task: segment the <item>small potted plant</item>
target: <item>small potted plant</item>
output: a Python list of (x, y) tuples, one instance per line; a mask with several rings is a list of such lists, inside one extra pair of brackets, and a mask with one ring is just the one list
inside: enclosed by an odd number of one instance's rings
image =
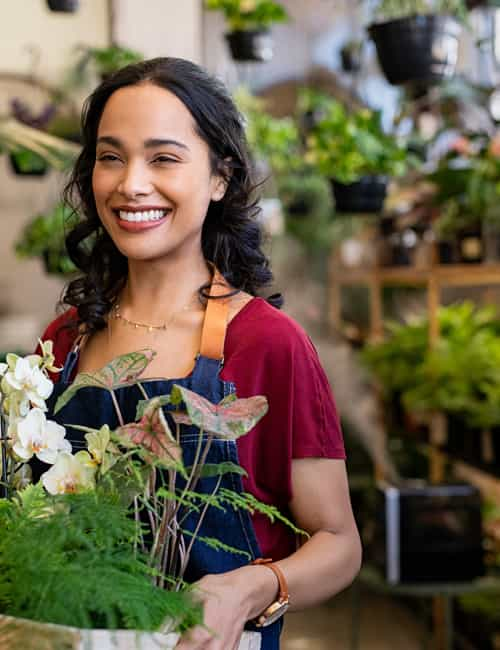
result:
[(127, 65), (139, 62), (145, 57), (140, 52), (114, 44), (105, 48), (100, 48), (84, 46), (79, 45), (76, 49), (79, 55), (69, 75), (68, 85), (71, 87), (77, 87), (87, 84), (89, 73), (95, 74), (102, 81), (121, 68)]
[(50, 10), (54, 12), (74, 13), (78, 10), (79, 6), (79, 0), (47, 0), (47, 4)]
[(232, 58), (236, 61), (248, 61), (263, 62), (271, 60), (273, 56), (273, 42), (268, 28), (274, 23), (283, 22), (288, 19), (287, 12), (281, 4), (272, 0), (205, 0), (205, 6), (207, 10), (221, 11), (224, 15), (229, 32), (225, 35), (229, 46)]
[(461, 136), (456, 139), (449, 151), (439, 162), (436, 169), (426, 177), (435, 185), (436, 192), (432, 200), (439, 215), (434, 225), (439, 242), (456, 242), (455, 250), (458, 256), (450, 261), (475, 263), (483, 261), (496, 262), (500, 259), (500, 139), (498, 135), (491, 138), (479, 134), (467, 137)]
[(406, 173), (409, 157), (407, 150), (397, 142), (395, 137), (384, 132), (381, 125), (380, 114), (367, 108), (349, 112), (341, 103), (328, 97), (306, 93), (301, 100), (301, 107), (313, 112), (314, 118), (306, 135), (306, 161), (314, 166), (331, 181), (337, 212), (346, 213), (363, 213), (378, 212), (382, 209), (386, 194), (388, 178)]
[(431, 83), (454, 74), (458, 56), (458, 41), (461, 30), (460, 20), (464, 20), (466, 13), (465, 0), (403, 0), (380, 0), (377, 7), (374, 22), (368, 27), (368, 31), (376, 46), (378, 58), (384, 75), (391, 84), (398, 85), (410, 83), (425, 87)]
[(78, 153), (79, 149), (75, 144), (64, 140), (39, 129), (22, 123), (13, 117), (0, 119), (0, 153), (9, 154), (13, 170), (17, 174), (33, 176), (43, 174), (47, 170), (48, 166), (63, 170), (71, 164)]
[(77, 217), (65, 204), (58, 204), (49, 215), (37, 215), (25, 226), (20, 237), (15, 245), (16, 254), (22, 258), (29, 258), (38, 257), (42, 259), (45, 270), (48, 274), (57, 275), (64, 277), (75, 273), (76, 268), (70, 259), (66, 250), (65, 241), (65, 234), (68, 228), (75, 224)]
[[(9, 155), (12, 170), (16, 175), (41, 176), (47, 172), (49, 166), (44, 158), (32, 150), (22, 147), (16, 147)], [(11, 110), (13, 117), (21, 123), (36, 129), (45, 131), (47, 126), (56, 113), (56, 106), (51, 102), (45, 105), (39, 113), (35, 114), (28, 105), (18, 98), (14, 98), (11, 102)]]

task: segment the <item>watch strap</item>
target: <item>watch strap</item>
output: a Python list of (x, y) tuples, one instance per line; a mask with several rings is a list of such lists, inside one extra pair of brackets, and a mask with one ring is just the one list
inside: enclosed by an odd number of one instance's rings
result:
[(273, 571), (278, 580), (279, 586), (279, 591), (278, 600), (274, 602), (255, 619), (256, 625), (261, 626), (265, 625), (268, 618), (275, 609), (277, 605), (280, 610), (282, 607), (285, 612), (289, 603), (289, 595), (287, 581), (281, 569), (269, 558), (259, 558), (251, 562), (252, 565), (261, 565), (266, 567)]

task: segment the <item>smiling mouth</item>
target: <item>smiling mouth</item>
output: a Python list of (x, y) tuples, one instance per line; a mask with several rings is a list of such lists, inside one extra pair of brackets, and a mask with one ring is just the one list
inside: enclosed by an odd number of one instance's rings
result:
[(119, 220), (131, 223), (143, 223), (160, 221), (173, 211), (170, 209), (150, 209), (152, 210), (136, 211), (114, 210), (115, 215), (119, 218)]

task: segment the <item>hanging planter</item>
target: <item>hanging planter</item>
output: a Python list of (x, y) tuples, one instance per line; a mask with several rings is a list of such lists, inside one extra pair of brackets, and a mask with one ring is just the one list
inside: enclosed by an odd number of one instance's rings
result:
[(48, 7), (51, 11), (56, 12), (73, 13), (77, 11), (79, 7), (79, 0), (47, 0)]
[(374, 40), (380, 65), (387, 80), (394, 85), (400, 85), (412, 82), (431, 84), (454, 74), (458, 56), (458, 41), (461, 27), (451, 16), (430, 14), (409, 16), (371, 25), (368, 29), (370, 36)]
[(387, 185), (388, 181), (387, 176), (369, 175), (363, 177), (357, 181), (349, 184), (341, 183), (334, 179), (330, 181), (335, 204), (336, 212), (345, 213), (377, 213), (382, 210), (387, 191)]
[(11, 168), (14, 174), (18, 176), (22, 176), (39, 177), (43, 176), (47, 173), (49, 166), (45, 160), (40, 156), (28, 150), (20, 150), (9, 154), (9, 160)]
[(242, 61), (267, 62), (273, 58), (274, 50), (274, 43), (270, 31), (266, 29), (258, 30), (239, 30), (227, 33), (225, 37), (228, 43), (233, 60)]

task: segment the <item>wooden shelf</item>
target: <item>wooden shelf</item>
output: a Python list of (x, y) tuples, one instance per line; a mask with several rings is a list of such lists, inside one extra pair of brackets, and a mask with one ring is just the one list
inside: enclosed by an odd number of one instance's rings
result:
[(409, 266), (362, 268), (351, 268), (339, 267), (331, 269), (331, 279), (335, 282), (342, 285), (353, 285), (364, 284), (369, 285), (377, 282), (388, 285), (395, 284), (425, 285), (431, 280), (443, 287), (448, 286), (463, 286), (500, 285), (500, 264), (461, 264), (459, 265), (437, 265), (426, 268), (416, 268)]

